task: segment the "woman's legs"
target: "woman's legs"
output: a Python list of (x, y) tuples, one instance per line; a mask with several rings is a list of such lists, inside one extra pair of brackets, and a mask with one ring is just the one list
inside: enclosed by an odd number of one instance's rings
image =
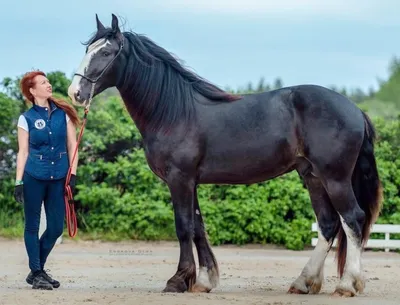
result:
[[(29, 259), (29, 265), (31, 272), (27, 278), (27, 283), (32, 284), (34, 289), (47, 289), (58, 288), (61, 284), (57, 281), (52, 279), (48, 274), (43, 271), (45, 263), (49, 254), (54, 246), (58, 237), (63, 233), (63, 224), (65, 212), (64, 197), (64, 185), (65, 179), (54, 181), (46, 181), (38, 180), (27, 174), (24, 174), (24, 195), (25, 203), (24, 207), (25, 217), (25, 243)], [(46, 214), (46, 230), (39, 240), (38, 235), (40, 222), (41, 208), (43, 201)]]
[(48, 181), (48, 187), (47, 192), (44, 200), (44, 204), (46, 215), (46, 220), (47, 224), (46, 229), (40, 239), (40, 261), (41, 269), (43, 269), (46, 262), (48, 256), (52, 250), (59, 236), (61, 236), (63, 232), (64, 224), (65, 211), (64, 192), (64, 187), (65, 179), (61, 179), (54, 181)]
[(34, 274), (41, 270), (40, 253), (40, 245), (38, 235), (40, 221), (41, 207), (46, 194), (47, 182), (38, 180), (25, 173), (23, 178), (24, 186), (24, 209), (25, 221), (24, 240), (29, 260), (29, 267)]

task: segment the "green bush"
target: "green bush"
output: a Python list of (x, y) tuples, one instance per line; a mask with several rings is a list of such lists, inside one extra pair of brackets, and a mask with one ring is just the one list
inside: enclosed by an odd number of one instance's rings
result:
[(376, 152), (379, 175), (382, 181), (384, 192), (384, 202), (380, 217), (379, 216), (378, 223), (399, 224), (400, 222), (400, 141), (400, 117), (398, 120), (386, 122), (381, 119), (375, 121), (375, 126), (379, 134), (378, 143), (376, 147)]

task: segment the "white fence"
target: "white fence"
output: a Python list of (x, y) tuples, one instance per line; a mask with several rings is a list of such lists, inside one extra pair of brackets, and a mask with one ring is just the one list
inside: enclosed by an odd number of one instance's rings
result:
[[(390, 233), (400, 233), (400, 225), (386, 224), (374, 224), (371, 229), (371, 233), (385, 233), (385, 239), (369, 239), (365, 247), (366, 248), (385, 249), (385, 252), (389, 252), (389, 250), (394, 249), (400, 249), (400, 240), (390, 240)], [(313, 222), (312, 227), (312, 232), (318, 232), (318, 224)], [(312, 246), (316, 246), (318, 239), (313, 237), (311, 241)], [(336, 248), (336, 238), (333, 245)]]

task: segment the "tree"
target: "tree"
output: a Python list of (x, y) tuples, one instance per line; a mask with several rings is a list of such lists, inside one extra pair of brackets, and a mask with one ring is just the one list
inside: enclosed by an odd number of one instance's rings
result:
[(17, 143), (16, 142), (16, 128), (19, 111), (18, 103), (4, 94), (0, 92), (0, 110), (1, 108), (0, 117), (0, 180), (6, 176), (11, 170), (12, 172), (13, 164), (15, 161), (15, 155)]
[(53, 91), (55, 93), (56, 93), (60, 94), (64, 96), (68, 96), (68, 88), (72, 80), (68, 79), (65, 74), (64, 72), (58, 71), (53, 71), (55, 72), (50, 72), (46, 75), (52, 85)]

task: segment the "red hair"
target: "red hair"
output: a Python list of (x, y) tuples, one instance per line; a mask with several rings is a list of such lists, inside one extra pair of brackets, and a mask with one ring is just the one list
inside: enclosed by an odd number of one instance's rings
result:
[[(23, 77), (20, 82), (20, 88), (23, 95), (27, 100), (34, 104), (34, 98), (29, 89), (34, 87), (35, 83), (34, 78), (39, 75), (46, 77), (45, 73), (41, 71), (33, 71), (31, 72), (27, 72)], [(71, 105), (64, 100), (53, 97), (49, 99), (56, 104), (60, 108), (64, 110), (74, 125), (77, 126), (81, 123), (77, 113), (76, 109)]]

